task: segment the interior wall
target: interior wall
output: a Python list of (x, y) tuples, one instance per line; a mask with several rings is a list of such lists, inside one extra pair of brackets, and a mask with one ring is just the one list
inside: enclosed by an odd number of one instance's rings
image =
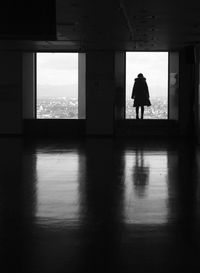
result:
[[(122, 129), (126, 135), (127, 128), (131, 128), (131, 135), (136, 129), (134, 123), (127, 125), (124, 119), (125, 95), (125, 52), (101, 51), (89, 52), (84, 54), (84, 64), (85, 82), (86, 104), (87, 104), (86, 115), (86, 119), (82, 125), (81, 130), (82, 134), (93, 135), (113, 135), (116, 131), (116, 125), (115, 121), (119, 121), (117, 130), (121, 132)], [(34, 69), (33, 64), (33, 55), (24, 52), (22, 63), (22, 53), (8, 53), (1, 56), (2, 61), (1, 66), (2, 73), (1, 80), (1, 102), (2, 106), (0, 110), (3, 113), (0, 118), (2, 122), (1, 132), (14, 132), (22, 130), (21, 124), (22, 114), (22, 71), (23, 73), (23, 90), (26, 91), (23, 95), (23, 118), (31, 118), (33, 115), (33, 88), (34, 78), (32, 73)], [(180, 53), (179, 59), (180, 63), (179, 68), (179, 110), (173, 113), (171, 118), (178, 122), (179, 126), (177, 135), (186, 135), (193, 131), (194, 101), (195, 88), (194, 69), (194, 60), (188, 59), (188, 52), (184, 48)], [(39, 130), (47, 132), (51, 135), (50, 122), (42, 121), (40, 126), (38, 120), (35, 120), (29, 128), (33, 131), (35, 126), (39, 126)], [(75, 127), (79, 126), (77, 122), (72, 120), (68, 127), (66, 119), (66, 134), (72, 131), (76, 131)], [(156, 128), (160, 131), (160, 126), (156, 121), (153, 128), (147, 130), (149, 135)], [(170, 67), (172, 73), (177, 73), (177, 62)], [(54, 121), (53, 130), (56, 131), (56, 126), (60, 126), (58, 121)], [(13, 106), (7, 117), (5, 113), (13, 104)], [(166, 130), (170, 129), (169, 121), (166, 121)], [(13, 89), (11, 93), (4, 91)], [(142, 135), (145, 130), (142, 125)], [(177, 125), (173, 124), (176, 131)], [(11, 72), (8, 68), (12, 66)], [(69, 129), (73, 127), (73, 130)]]
[(0, 134), (22, 134), (22, 53), (18, 52), (0, 52)]

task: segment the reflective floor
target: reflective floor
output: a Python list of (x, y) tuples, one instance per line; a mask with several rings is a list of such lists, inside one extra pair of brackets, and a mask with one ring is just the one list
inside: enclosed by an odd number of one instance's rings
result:
[(0, 187), (0, 262), (0, 272), (41, 273), (83, 273), (113, 273), (145, 273), (149, 272), (156, 273), (200, 272), (200, 171), (200, 148), (186, 142), (138, 141), (140, 140), (87, 139), (78, 141), (48, 140), (43, 141), (1, 138), (0, 143), (1, 154), (0, 163), (1, 182)]

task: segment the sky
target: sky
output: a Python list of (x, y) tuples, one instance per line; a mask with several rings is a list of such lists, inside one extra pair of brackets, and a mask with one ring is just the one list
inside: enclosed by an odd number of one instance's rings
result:
[(128, 100), (131, 96), (132, 88), (134, 83), (134, 79), (137, 78), (138, 73), (143, 73), (144, 77), (146, 78), (149, 89), (150, 97), (156, 97), (158, 96), (167, 97), (168, 91), (168, 52), (127, 52), (126, 55), (126, 97)]
[[(69, 97), (78, 97), (78, 53), (37, 53), (37, 85), (38, 97), (48, 96)], [(135, 79), (139, 73), (143, 73), (147, 80), (147, 83), (149, 87), (150, 97), (160, 96), (167, 97), (168, 81), (168, 52), (128, 52), (126, 55), (126, 95), (127, 99), (131, 97), (132, 87)]]
[(78, 53), (37, 53), (37, 87), (38, 97), (49, 96), (68, 97), (78, 97)]

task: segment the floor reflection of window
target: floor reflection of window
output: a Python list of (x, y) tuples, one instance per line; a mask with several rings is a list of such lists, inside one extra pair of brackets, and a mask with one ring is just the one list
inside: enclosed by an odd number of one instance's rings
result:
[(78, 188), (79, 184), (78, 177), (78, 167), (79, 169), (78, 160), (78, 156), (76, 152), (72, 152), (70, 153), (39, 153), (37, 156), (37, 170), (36, 168), (37, 176), (37, 212), (36, 216), (40, 219), (46, 219), (54, 221), (65, 220), (72, 221), (76, 221), (78, 217), (79, 213), (79, 199)]
[(145, 161), (144, 158), (144, 154), (142, 150), (136, 150), (135, 159), (135, 164), (133, 168), (133, 177), (134, 191), (135, 195), (139, 197), (140, 198), (145, 197), (147, 193), (146, 192), (149, 182), (150, 167), (149, 166)]
[(161, 224), (166, 222), (168, 213), (166, 204), (168, 196), (167, 187), (167, 154), (157, 152), (153, 153), (140, 150), (129, 152), (130, 153), (125, 154), (125, 220), (127, 223), (144, 224)]

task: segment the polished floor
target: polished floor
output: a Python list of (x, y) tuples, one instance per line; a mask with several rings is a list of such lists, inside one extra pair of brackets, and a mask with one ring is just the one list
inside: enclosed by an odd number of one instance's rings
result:
[(81, 140), (25, 140), (18, 138), (5, 139), (1, 138), (0, 143), (1, 154), (0, 163), (1, 182), (0, 187), (0, 272), (41, 273), (114, 273), (163, 273), (200, 272), (200, 148), (191, 143), (180, 141), (169, 142), (164, 141), (99, 138), (92, 138)]

